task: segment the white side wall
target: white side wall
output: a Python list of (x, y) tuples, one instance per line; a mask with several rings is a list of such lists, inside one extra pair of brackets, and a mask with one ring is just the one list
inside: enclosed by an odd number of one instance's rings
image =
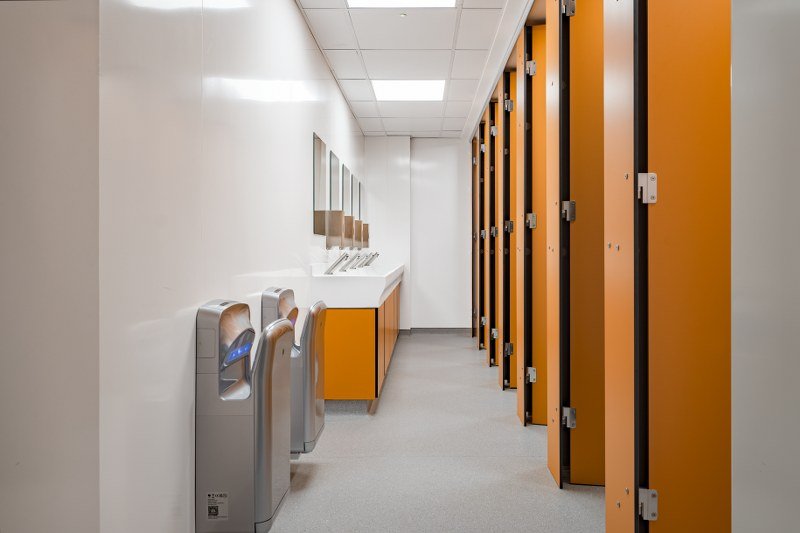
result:
[(197, 1), (101, 0), (100, 39), (100, 446), (101, 528), (113, 533), (193, 532), (195, 319), (197, 307), (214, 298), (237, 299), (251, 305), (253, 325), (259, 327), (259, 293), (280, 278), (302, 289), (311, 262), (324, 260), (324, 238), (312, 234), (312, 133), (316, 132), (358, 176), (363, 176), (364, 140), (293, 0), (206, 2)]
[(732, 123), (733, 172), (732, 183), (732, 442), (733, 532), (742, 533), (756, 531), (797, 531), (795, 511), (800, 473), (800, 423), (798, 419), (800, 362), (800, 236), (800, 213), (796, 201), (800, 194), (800, 104), (800, 48), (797, 44), (797, 31), (800, 26), (800, 4), (791, 0), (733, 0), (732, 55), (733, 66)]
[(460, 139), (438, 139), (416, 138), (411, 140), (411, 263), (414, 274), (412, 282), (412, 328), (469, 328), (471, 323), (471, 149), (468, 143)]
[(412, 304), (414, 296), (412, 292), (414, 275), (411, 257), (411, 137), (393, 136), (391, 137), (367, 137), (365, 144), (365, 174), (368, 178), (367, 191), (367, 201), (368, 211), (366, 216), (370, 226), (370, 248), (382, 254), (378, 260), (381, 264), (394, 265), (401, 263), (405, 265), (404, 277), (401, 285), (399, 329), (410, 329), (412, 325)]
[(0, 496), (0, 530), (4, 533), (34, 533), (58, 531), (95, 532), (98, 528), (98, 176), (97, 1), (65, 0), (58, 2), (0, 2), (0, 292), (4, 301), (0, 308)]

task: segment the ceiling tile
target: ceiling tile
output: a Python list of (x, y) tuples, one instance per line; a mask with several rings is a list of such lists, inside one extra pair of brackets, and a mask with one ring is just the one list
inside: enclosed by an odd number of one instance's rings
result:
[(384, 118), (383, 123), (387, 132), (392, 131), (437, 131), (441, 129), (441, 118), (428, 117), (426, 118)]
[(384, 132), (384, 127), (381, 118), (358, 118), (358, 121), (364, 131), (377, 131)]
[[(321, 8), (341, 8), (343, 9), (347, 7), (345, 0), (300, 0), (300, 4), (304, 9)], [(479, 0), (471, 0), (474, 1), (481, 1)], [(480, 7), (486, 7), (484, 6), (477, 6)]]
[(441, 117), (443, 113), (444, 102), (392, 102), (384, 101), (376, 103), (382, 117), (414, 117), (418, 118), (431, 117)]
[(358, 117), (379, 117), (381, 116), (376, 102), (372, 101), (351, 101), (350, 103), (353, 113)]
[[(455, 30), (457, 8), (427, 8), (425, 9), (352, 9), (350, 12), (361, 49), (451, 49)], [(405, 12), (407, 17), (400, 17)]]
[(313, 32), (317, 38), (321, 48), (326, 49), (353, 49), (357, 48), (357, 43), (347, 10), (343, 9), (308, 9), (305, 11)]
[(471, 101), (475, 96), (478, 85), (478, 80), (475, 79), (471, 80), (450, 80), (448, 83), (448, 100), (461, 100), (465, 101), (467, 100)]
[(362, 52), (368, 75), (372, 79), (447, 79), (450, 70), (451, 50), (363, 50)]
[(466, 117), (470, 111), (472, 102), (470, 101), (448, 101), (445, 107), (444, 117)]
[[(487, 8), (500, 9), (504, 8), (506, 4), (506, 0), (463, 0), (463, 8)], [(311, 0), (302, 0), (303, 4)], [(318, 1), (326, 1), (324, 0), (315, 0)], [(326, 0), (329, 1), (336, 1), (334, 0)]]
[(356, 50), (326, 50), (326, 54), (336, 77), (340, 79), (363, 79), (367, 77), (360, 56)]
[(445, 130), (459, 130), (463, 129), (465, 124), (466, 118), (444, 118), (442, 128)]
[(463, 9), (460, 21), (456, 48), (461, 49), (473, 49), (488, 50), (492, 45), (498, 26), (499, 18), (501, 11), (497, 9)]
[(368, 80), (340, 80), (340, 85), (347, 99), (351, 101), (373, 101), (375, 100), (371, 84)]
[(487, 52), (480, 50), (456, 50), (454, 56), (451, 77), (459, 79), (478, 79), (481, 77), (487, 57)]

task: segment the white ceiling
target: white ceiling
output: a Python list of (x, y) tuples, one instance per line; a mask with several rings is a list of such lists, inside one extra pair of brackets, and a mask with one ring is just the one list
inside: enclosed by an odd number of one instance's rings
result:
[[(417, 8), (399, 9), (377, 8), (348, 8), (345, 0), (297, 0), (307, 18), (308, 23), (365, 135), (408, 135), (426, 137), (461, 137), (474, 101), (484, 99), (476, 94), (495, 40), (507, 0), (456, 0), (456, 8)], [(444, 102), (376, 102), (370, 81), (381, 79), (442, 79), (446, 81)]]

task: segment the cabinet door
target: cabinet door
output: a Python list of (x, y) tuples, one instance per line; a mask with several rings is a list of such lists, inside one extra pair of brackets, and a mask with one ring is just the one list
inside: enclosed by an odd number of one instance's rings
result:
[(332, 400), (368, 400), (376, 398), (376, 374), (377, 370), (376, 347), (377, 342), (376, 309), (349, 309), (331, 308), (326, 311), (325, 340), (325, 398)]
[(386, 303), (384, 302), (376, 311), (376, 322), (375, 326), (376, 336), (375, 352), (376, 364), (376, 388), (377, 386), (376, 396), (379, 395), (382, 388), (388, 363), (387, 352), (386, 325)]

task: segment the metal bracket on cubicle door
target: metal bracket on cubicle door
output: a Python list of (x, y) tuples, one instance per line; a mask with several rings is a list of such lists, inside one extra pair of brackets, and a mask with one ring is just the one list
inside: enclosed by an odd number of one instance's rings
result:
[(527, 60), (525, 63), (525, 72), (528, 76), (532, 76), (536, 75), (537, 69), (537, 65), (535, 60)]
[(480, 237), (481, 239), (485, 239), (486, 237), (486, 231), (487, 230), (484, 229), (480, 230)]
[(514, 220), (504, 221), (504, 231), (507, 233), (513, 233), (514, 229)]
[(537, 378), (536, 369), (535, 367), (528, 367), (526, 368), (525, 379), (525, 383), (528, 384), (536, 383)]
[(576, 426), (576, 412), (575, 408), (566, 407), (562, 407), (562, 425), (569, 429), (574, 429)]
[(487, 318), (486, 316), (482, 316), (480, 319), (480, 324), (481, 326), (485, 326), (487, 322)]
[(499, 336), (499, 332), (497, 328), (492, 328), (491, 331), (491, 339), (496, 340)]
[(565, 221), (570, 222), (575, 221), (576, 217), (576, 205), (575, 201), (562, 201), (561, 211), (562, 217)]
[(534, 213), (527, 213), (525, 216), (525, 224), (526, 228), (531, 229), (536, 229), (537, 225), (537, 215)]
[(514, 101), (510, 99), (505, 99), (504, 102), (504, 110), (509, 113), (513, 111), (514, 107)]
[(562, 13), (569, 17), (575, 16), (576, 10), (576, 0), (561, 0), (561, 9)]
[(491, 238), (492, 237), (497, 237), (498, 233), (498, 228), (495, 226), (491, 226), (490, 231)]
[(485, 153), (486, 149), (486, 147), (485, 143), (481, 143), (480, 147), (480, 151), (483, 153)]
[(490, 135), (494, 137), (497, 136), (498, 132), (498, 130), (497, 126), (491, 126), (490, 129)]
[(646, 521), (656, 521), (658, 517), (658, 493), (656, 490), (641, 488), (639, 490), (639, 515)]
[(638, 173), (638, 181), (637, 185), (638, 197), (644, 204), (653, 204), (657, 202), (657, 186), (658, 182), (656, 173)]

